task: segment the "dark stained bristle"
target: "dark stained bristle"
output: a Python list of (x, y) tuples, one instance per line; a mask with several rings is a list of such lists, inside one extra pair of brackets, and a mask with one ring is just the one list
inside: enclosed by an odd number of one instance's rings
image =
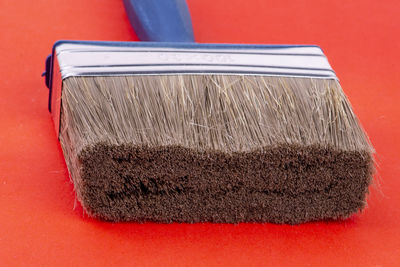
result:
[(69, 77), (63, 81), (60, 140), (77, 196), (89, 216), (112, 221), (203, 222), (267, 222), (296, 224), (314, 220), (346, 218), (365, 207), (368, 190), (374, 170), (373, 149), (337, 80), (302, 78), (229, 75), (165, 75), (152, 76)]

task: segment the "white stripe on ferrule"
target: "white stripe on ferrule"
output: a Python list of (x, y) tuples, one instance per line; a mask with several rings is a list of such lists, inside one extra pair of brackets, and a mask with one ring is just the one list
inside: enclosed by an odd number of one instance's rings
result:
[(285, 47), (275, 48), (265, 47), (233, 49), (228, 47), (214, 48), (190, 48), (156, 47), (137, 47), (110, 45), (105, 46), (93, 44), (66, 43), (56, 46), (56, 55), (58, 60), (62, 78), (64, 79), (71, 76), (102, 76), (125, 75), (149, 75), (172, 74), (217, 74), (283, 76), (309, 77), (316, 78), (337, 79), (336, 75), (325, 56), (320, 48), (312, 46), (308, 47)]

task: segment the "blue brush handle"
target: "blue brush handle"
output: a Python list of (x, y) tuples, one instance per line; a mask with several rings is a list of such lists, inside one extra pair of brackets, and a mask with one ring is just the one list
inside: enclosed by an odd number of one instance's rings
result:
[(140, 40), (144, 41), (167, 42), (194, 42), (194, 38), (191, 19), (188, 7), (185, 0), (123, 0), (129, 20)]

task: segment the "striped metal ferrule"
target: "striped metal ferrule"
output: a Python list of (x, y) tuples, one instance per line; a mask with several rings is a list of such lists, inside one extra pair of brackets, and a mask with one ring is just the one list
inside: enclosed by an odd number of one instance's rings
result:
[(216, 44), (196, 44), (188, 43), (184, 44), (168, 43), (148, 43), (144, 42), (130, 43), (95, 42), (66, 42), (55, 45), (55, 52), (61, 73), (62, 80), (71, 76), (95, 76), (128, 75), (192, 74), (217, 74), (250, 75), (285, 76), (338, 79), (325, 56), (320, 48), (316, 46), (244, 45)]

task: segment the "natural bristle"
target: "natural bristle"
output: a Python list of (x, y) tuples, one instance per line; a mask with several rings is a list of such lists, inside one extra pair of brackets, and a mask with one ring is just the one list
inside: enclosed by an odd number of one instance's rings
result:
[(60, 139), (68, 167), (78, 198), (89, 215), (112, 221), (131, 220), (135, 221), (188, 222), (257, 222), (300, 223), (313, 220), (345, 218), (363, 208), (373, 172), (373, 150), (338, 82), (333, 80), (302, 78), (227, 75), (167, 75), (163, 76), (73, 77), (63, 80)]

